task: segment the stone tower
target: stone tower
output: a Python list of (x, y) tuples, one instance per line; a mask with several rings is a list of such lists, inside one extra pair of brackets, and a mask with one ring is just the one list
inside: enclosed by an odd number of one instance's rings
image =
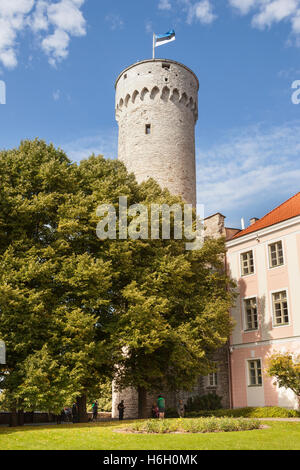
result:
[(129, 172), (133, 172), (139, 183), (151, 177), (157, 181), (162, 188), (167, 188), (173, 195), (181, 195), (186, 202), (195, 205), (196, 201), (195, 139), (195, 126), (198, 116), (198, 95), (199, 83), (195, 74), (184, 65), (172, 60), (162, 59), (154, 59), (139, 62), (125, 69), (119, 76), (116, 82), (116, 117), (119, 127), (119, 141), (118, 158), (123, 161)]

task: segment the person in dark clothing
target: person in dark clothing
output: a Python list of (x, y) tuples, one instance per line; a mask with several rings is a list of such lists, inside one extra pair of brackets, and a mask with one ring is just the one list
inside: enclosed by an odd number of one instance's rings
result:
[(78, 411), (77, 404), (75, 403), (73, 403), (72, 409), (73, 423), (77, 423), (78, 421)]
[(57, 415), (57, 424), (61, 424), (62, 422), (63, 420), (64, 422), (65, 414), (64, 410), (65, 409), (61, 410), (60, 414)]
[(92, 406), (93, 418), (93, 420), (97, 421), (98, 413), (98, 403), (96, 400)]
[(123, 400), (118, 404), (118, 408), (117, 406), (119, 413), (119, 420), (123, 420), (125, 407), (124, 404), (124, 400)]
[(70, 407), (66, 407), (64, 411), (65, 413), (65, 418), (67, 422), (72, 422), (72, 411)]

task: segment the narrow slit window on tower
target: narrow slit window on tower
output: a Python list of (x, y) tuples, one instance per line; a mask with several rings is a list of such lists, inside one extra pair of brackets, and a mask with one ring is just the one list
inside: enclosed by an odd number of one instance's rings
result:
[(146, 135), (150, 135), (151, 133), (151, 124), (146, 124), (145, 129), (145, 131)]
[(127, 79), (127, 74), (125, 74), (124, 77), (124, 79)]

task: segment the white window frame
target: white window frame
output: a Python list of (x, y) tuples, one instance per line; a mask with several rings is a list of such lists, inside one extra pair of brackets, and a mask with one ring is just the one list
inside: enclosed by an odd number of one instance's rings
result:
[[(284, 267), (286, 264), (285, 260), (286, 260), (285, 252), (284, 241), (283, 239), (275, 239), (277, 240), (268, 241), (266, 244), (267, 248), (268, 270), (272, 270)], [(275, 266), (271, 266), (271, 265), (270, 246), (280, 242), (282, 243), (283, 263), (283, 264)]]
[[(243, 331), (247, 333), (249, 332), (258, 331), (260, 326), (258, 308), (258, 297), (256, 296), (250, 296), (242, 298), (242, 302), (243, 322)], [(258, 324), (257, 328), (249, 329), (248, 330), (247, 318), (247, 314), (246, 310), (245, 301), (250, 299), (254, 299), (256, 300), (257, 320), (257, 324)]]
[[(262, 358), (260, 357), (254, 357), (246, 359), (246, 366), (247, 382), (247, 386), (250, 388), (259, 388), (263, 387), (263, 365)], [(258, 362), (256, 361), (260, 361), (261, 375), (262, 383), (260, 384), (251, 384), (250, 375), (250, 362)]]
[[(255, 260), (255, 252), (253, 248), (249, 248), (239, 252), (239, 259), (240, 273), (240, 277), (243, 278), (250, 276), (255, 275), (256, 271)], [(253, 257), (253, 273), (243, 274), (242, 263), (242, 255), (247, 253), (252, 251)]]
[[(207, 376), (207, 388), (217, 388), (218, 384), (218, 374), (219, 373), (215, 372), (210, 374)], [(213, 384), (210, 383), (210, 380), (213, 375)]]
[[(270, 301), (272, 320), (272, 326), (273, 328), (277, 328), (286, 327), (291, 325), (291, 314), (289, 298), (289, 293), (288, 288), (284, 287), (283, 288), (275, 290), (270, 292)], [(279, 293), (285, 291), (286, 293), (287, 304), (288, 312), (289, 322), (284, 324), (278, 324), (280, 325), (275, 324), (274, 319), (275, 321), (274, 311), (273, 298), (273, 294)]]

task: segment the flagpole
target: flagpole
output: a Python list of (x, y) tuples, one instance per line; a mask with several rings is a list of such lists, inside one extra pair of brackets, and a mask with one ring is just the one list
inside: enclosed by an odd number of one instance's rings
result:
[(155, 59), (155, 33), (153, 33), (153, 59)]

